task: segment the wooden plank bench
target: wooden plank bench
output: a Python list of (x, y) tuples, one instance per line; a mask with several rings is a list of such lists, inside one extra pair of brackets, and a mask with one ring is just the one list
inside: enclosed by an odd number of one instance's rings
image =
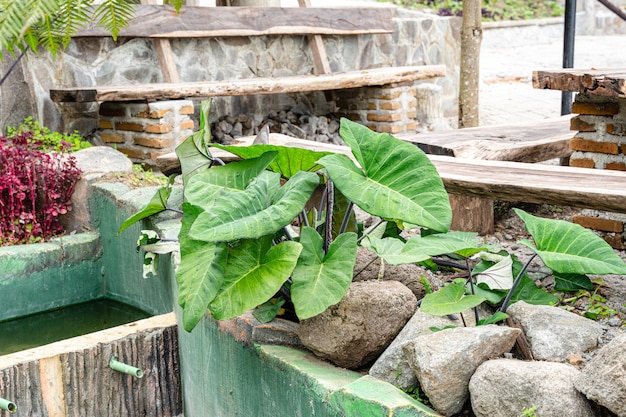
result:
[[(530, 203), (558, 205), (626, 213), (626, 172), (619, 171), (597, 170), (554, 165), (536, 164), (517, 162), (469, 159), (438, 155), (429, 155), (443, 181), (447, 191), (454, 195), (463, 195), (508, 201), (521, 201)], [(343, 153), (353, 158), (350, 147), (313, 142), (278, 134), (270, 134), (270, 144), (299, 147), (321, 151)], [(175, 153), (158, 158), (159, 164), (169, 173), (179, 172), (180, 166)], [(238, 138), (236, 144), (242, 146), (250, 146), (254, 137)], [(228, 161), (229, 154), (215, 148), (213, 154)]]
[(534, 163), (558, 158), (565, 159), (572, 153), (569, 143), (574, 134), (570, 129), (570, 123), (571, 115), (536, 122), (531, 125), (524, 123), (501, 125), (483, 126), (470, 128), (422, 133), (413, 133), (405, 132), (395, 135), (399, 138), (415, 144), (428, 154), (450, 156), (461, 158), (473, 159), (523, 162)]

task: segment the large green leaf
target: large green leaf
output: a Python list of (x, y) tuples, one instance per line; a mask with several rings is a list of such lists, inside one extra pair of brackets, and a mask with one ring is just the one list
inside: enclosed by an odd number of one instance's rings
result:
[(146, 206), (123, 222), (118, 232), (120, 234), (131, 225), (150, 216), (166, 210), (166, 206), (172, 190), (172, 185), (175, 178), (175, 174), (169, 177), (167, 185), (166, 186), (160, 187)]
[(226, 264), (227, 248), (226, 243), (209, 243), (191, 239), (187, 237), (190, 226), (201, 211), (199, 208), (184, 202), (183, 207), (184, 214), (181, 229), (179, 235), (181, 255), (181, 262), (176, 272), (176, 277), (178, 285), (178, 303), (183, 309), (183, 326), (185, 330), (191, 331), (207, 311), (208, 304), (215, 297), (222, 285), (224, 277), (224, 268)]
[(323, 156), (333, 154), (330, 152), (319, 152), (301, 148), (272, 145), (254, 145), (245, 147), (232, 145), (228, 146), (216, 144), (211, 144), (211, 146), (219, 148), (245, 159), (257, 157), (266, 152), (276, 152), (278, 157), (269, 165), (268, 169), (280, 173), (283, 178), (289, 179), (299, 171), (305, 171), (314, 172), (322, 168), (317, 162)]
[(586, 275), (580, 274), (564, 274), (555, 272), (553, 273), (555, 281), (554, 290), (559, 291), (575, 291), (583, 289), (588, 290), (593, 290), (593, 282)]
[(301, 243), (289, 241), (272, 246), (271, 237), (267, 236), (260, 239), (242, 241), (239, 245), (230, 250), (223, 285), (219, 293), (208, 307), (214, 318), (220, 320), (227, 319), (237, 316), (250, 309), (262, 304), (274, 296), (293, 271), (302, 248)]
[(576, 224), (561, 220), (540, 218), (531, 215), (520, 209), (514, 209), (517, 215), (521, 217), (534, 240), (535, 245), (526, 239), (520, 242), (535, 251), (547, 267), (561, 273), (596, 274), (626, 274), (626, 265), (606, 242), (592, 232)]
[(420, 306), (420, 310), (425, 313), (437, 316), (441, 316), (450, 314), (459, 313), (476, 306), (485, 301), (485, 298), (479, 295), (465, 295), (465, 286), (463, 282), (456, 282), (443, 287), (435, 293), (428, 294), (423, 298)]
[(530, 304), (541, 305), (554, 305), (559, 301), (557, 297), (538, 287), (531, 279), (524, 275), (521, 279), (511, 298), (511, 304), (516, 302), (522, 300)]
[(190, 229), (190, 237), (196, 239), (207, 241), (231, 241), (239, 239), (252, 239), (274, 233), (291, 222), (301, 211), (319, 182), (318, 174), (301, 171), (292, 177), (284, 186), (280, 188), (280, 174), (264, 171), (248, 187), (244, 192), (236, 193), (223, 193), (216, 200), (210, 211), (201, 213)]
[(452, 232), (437, 234), (431, 234), (423, 237), (419, 236), (411, 237), (407, 242), (404, 251), (407, 253), (420, 254), (426, 256), (436, 256), (455, 253), (464, 257), (468, 257), (476, 253), (487, 250), (491, 247), (482, 243), (479, 239), (477, 233), (473, 232), (452, 231)]
[(210, 108), (212, 100), (208, 99), (201, 102), (199, 116), (200, 114), (199, 126), (199, 130), (190, 136), (177, 146), (175, 150), (181, 165), (184, 183), (186, 184), (189, 177), (212, 166), (213, 160), (212, 156), (208, 150), (207, 146), (211, 140), (209, 117)]
[(375, 133), (368, 128), (342, 118), (340, 131), (343, 140), (349, 145), (362, 170), (358, 168), (347, 156), (338, 154), (328, 155), (318, 161), (326, 168), (336, 187), (349, 199), (370, 214), (388, 219), (395, 219), (443, 232), (449, 229), (452, 216), (448, 197), (441, 179), (433, 165), (425, 154), (415, 145), (402, 141), (388, 134)]
[(412, 251), (411, 248), (399, 239), (390, 237), (381, 239), (373, 236), (369, 236), (363, 241), (368, 240), (367, 247), (374, 252), (387, 263), (391, 265), (395, 265), (422, 262), (430, 258), (430, 256), (420, 252), (421, 251)]
[(313, 228), (303, 227), (301, 231), (301, 242), (303, 249), (292, 277), (291, 293), (296, 313), (301, 320), (315, 316), (340, 301), (347, 291), (352, 280), (353, 271), (356, 260), (357, 238), (355, 233), (344, 233), (338, 236), (330, 245), (325, 255), (323, 249), (323, 239)]
[[(209, 211), (219, 193), (232, 192), (243, 192), (250, 184), (254, 180), (264, 171), (272, 160), (276, 157), (276, 153), (269, 152), (257, 158), (241, 161), (233, 162), (223, 166), (216, 166), (208, 170), (193, 175), (187, 182), (185, 186), (185, 200), (193, 204), (202, 207), (205, 211)], [(227, 195), (221, 197), (227, 199)]]

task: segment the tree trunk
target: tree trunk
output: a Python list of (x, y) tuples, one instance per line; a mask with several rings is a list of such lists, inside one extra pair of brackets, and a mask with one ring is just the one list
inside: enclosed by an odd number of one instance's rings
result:
[(478, 126), (479, 122), (479, 69), (480, 47), (482, 39), (481, 8), (481, 0), (465, 0), (463, 3), (463, 16), (461, 34), (460, 88), (459, 89), (459, 128), (472, 127)]

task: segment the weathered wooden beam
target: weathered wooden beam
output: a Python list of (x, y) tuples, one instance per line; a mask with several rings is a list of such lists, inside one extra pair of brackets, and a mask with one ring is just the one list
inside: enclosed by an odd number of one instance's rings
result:
[(539, 162), (551, 159), (568, 157), (572, 152), (568, 145), (574, 134), (570, 129), (570, 115), (529, 124), (525, 123), (489, 126), (421, 133), (399, 133), (397, 137), (415, 144), (429, 154), (452, 156), (462, 158), (525, 162)]
[(56, 102), (131, 101), (157, 100), (222, 96), (241, 96), (255, 94), (273, 94), (318, 91), (385, 85), (445, 76), (445, 66), (440, 65), (383, 68), (328, 74), (295, 76), (276, 78), (256, 78), (225, 81), (214, 81), (187, 83), (172, 83), (113, 86), (55, 89), (50, 90), (50, 98)]
[[(429, 155), (443, 181), (447, 191), (452, 194), (503, 200), (543, 204), (551, 204), (626, 213), (626, 172), (550, 165), (500, 161), (474, 160), (445, 156)], [(303, 140), (277, 134), (270, 134), (270, 144), (301, 147), (309, 149), (342, 153), (352, 157), (351, 151), (348, 147)], [(170, 174), (178, 162), (175, 153), (157, 158), (157, 166), (168, 165)], [(253, 137), (236, 139), (236, 144), (243, 146), (251, 144)], [(215, 155), (227, 159), (227, 154), (215, 151)]]
[[(374, 33), (390, 33), (394, 31), (393, 17), (395, 9), (386, 7), (356, 8), (311, 8), (247, 7), (201, 7), (183, 6), (178, 16), (171, 6), (137, 5), (135, 9), (135, 16), (128, 27), (121, 30), (119, 37), (154, 37), (171, 38), (216, 37), (307, 34), (344, 35)], [(73, 37), (110, 37), (110, 33), (103, 29), (92, 24), (79, 32)]]
[[(158, 60), (159, 60), (163, 82), (179, 82), (180, 80), (178, 72), (175, 64), (170, 42), (169, 39), (164, 39), (160, 38), (158, 39), (154, 39), (153, 42)], [(141, 0), (141, 3), (147, 5), (153, 5), (157, 4), (157, 0)]]
[(613, 68), (609, 69), (566, 69), (535, 71), (533, 73), (533, 88), (558, 90), (566, 92), (575, 92), (592, 95), (596, 95), (612, 97), (626, 97), (626, 68)]

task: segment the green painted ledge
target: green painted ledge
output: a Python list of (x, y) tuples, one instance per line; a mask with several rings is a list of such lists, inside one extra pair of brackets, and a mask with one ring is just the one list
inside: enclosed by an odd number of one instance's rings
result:
[(5, 301), (0, 312), (0, 321), (11, 319), (103, 297), (102, 272), (102, 253), (100, 243), (100, 235), (96, 233), (82, 233), (53, 239), (49, 242), (5, 247), (0, 247), (0, 292)]

